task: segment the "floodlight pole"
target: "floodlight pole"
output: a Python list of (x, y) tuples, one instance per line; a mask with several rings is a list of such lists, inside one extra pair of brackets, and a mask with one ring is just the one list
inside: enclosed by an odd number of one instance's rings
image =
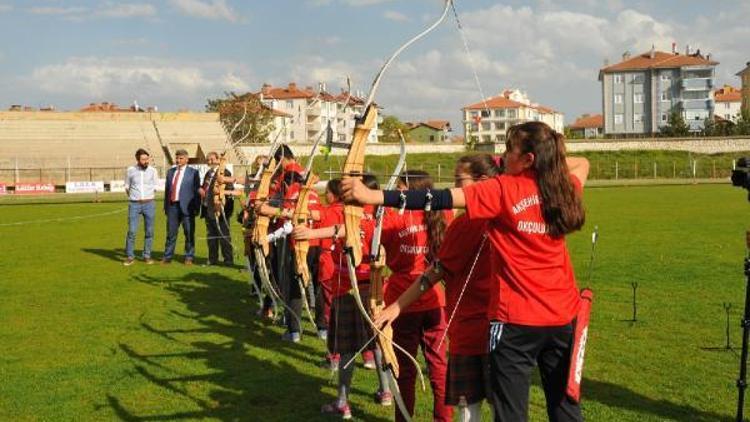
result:
[(747, 369), (748, 343), (750, 332), (750, 231), (746, 231), (746, 256), (744, 260), (744, 273), (746, 277), (746, 293), (744, 314), (741, 323), (743, 330), (739, 377), (737, 381), (738, 393), (738, 399), (736, 419), (737, 422), (743, 422), (744, 418), (744, 403), (745, 391), (747, 387), (746, 375)]

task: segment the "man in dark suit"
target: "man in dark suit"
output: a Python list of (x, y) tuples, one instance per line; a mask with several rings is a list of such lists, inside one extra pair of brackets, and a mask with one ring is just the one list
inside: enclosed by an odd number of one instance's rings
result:
[[(220, 161), (218, 153), (210, 151), (206, 156), (209, 167), (200, 190), (200, 194), (202, 198), (201, 211), (201, 218), (205, 219), (207, 234), (208, 256), (208, 265), (218, 265), (218, 253), (220, 247), (223, 258), (224, 265), (233, 266), (233, 251), (229, 224), (234, 206), (234, 201), (231, 194), (226, 194), (223, 215), (216, 216), (214, 209), (214, 188), (217, 180), (216, 171)], [(230, 170), (224, 169), (224, 182), (234, 182)], [(233, 183), (227, 183), (225, 190), (230, 191), (234, 189)]]
[(167, 236), (162, 264), (167, 264), (171, 262), (174, 254), (179, 226), (182, 225), (185, 238), (185, 265), (192, 265), (195, 251), (194, 235), (195, 231), (195, 218), (200, 206), (200, 198), (199, 194), (200, 180), (198, 171), (188, 166), (188, 152), (181, 149), (175, 152), (176, 160), (176, 166), (168, 170), (166, 177), (164, 203), (164, 208), (167, 219)]

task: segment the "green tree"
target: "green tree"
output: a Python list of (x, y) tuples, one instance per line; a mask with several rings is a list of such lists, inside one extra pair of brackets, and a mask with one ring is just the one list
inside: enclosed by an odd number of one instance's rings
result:
[(750, 109), (743, 108), (740, 114), (739, 118), (733, 128), (732, 134), (737, 135), (745, 136), (750, 134)]
[(209, 99), (205, 107), (206, 111), (219, 113), (221, 122), (228, 135), (239, 121), (243, 120), (232, 135), (232, 143), (253, 144), (268, 142), (268, 136), (273, 129), (273, 113), (271, 109), (262, 104), (258, 96), (251, 93), (247, 93), (239, 95), (232, 92), (224, 92), (224, 98)]
[(406, 140), (408, 141), (408, 127), (395, 116), (384, 116), (382, 123), (380, 123), (379, 127), (382, 131), (382, 135), (379, 135), (378, 142), (387, 143), (396, 143), (400, 142), (398, 131), (401, 130)]
[(685, 121), (681, 113), (678, 108), (673, 108), (668, 118), (668, 123), (660, 128), (660, 135), (667, 137), (679, 137), (688, 136), (690, 133), (689, 127)]

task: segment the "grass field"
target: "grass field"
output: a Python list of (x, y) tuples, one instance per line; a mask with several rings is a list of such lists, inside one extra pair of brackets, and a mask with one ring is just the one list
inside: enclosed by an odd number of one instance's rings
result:
[[(319, 406), (335, 396), (329, 372), (317, 366), (325, 350), (321, 341), (308, 334), (299, 345), (280, 342), (281, 327), (267, 325), (253, 316), (258, 302), (248, 297), (247, 275), (239, 269), (179, 265), (121, 266), (126, 222), (125, 202), (86, 203), (18, 204), (5, 200), (0, 207), (0, 272), (3, 276), (0, 285), (0, 420), (161, 420), (184, 419), (245, 420), (327, 420), (319, 415)], [(587, 226), (568, 241), (581, 286), (591, 285), (596, 294), (583, 388), (585, 417), (591, 421), (733, 420), (739, 352), (706, 349), (724, 347), (724, 302), (731, 303), (732, 343), (738, 349), (745, 282), (742, 272), (748, 205), (745, 192), (728, 186), (692, 185), (684, 186), (590, 188), (586, 190)], [(390, 420), (393, 409), (377, 407), (370, 397), (375, 388), (375, 373), (358, 368), (355, 374), (352, 404), (356, 420)], [(592, 281), (587, 280), (591, 232), (596, 224), (600, 232)], [(544, 420), (544, 401), (537, 385), (532, 390), (531, 420)], [(419, 395), (416, 421), (430, 420), (430, 392)], [(157, 217), (155, 250), (162, 251), (165, 233), (163, 214)], [(638, 322), (632, 322), (632, 282), (638, 282)], [(198, 257), (206, 257), (205, 241), (198, 240)], [(199, 221), (198, 237), (205, 235), (205, 228)]]

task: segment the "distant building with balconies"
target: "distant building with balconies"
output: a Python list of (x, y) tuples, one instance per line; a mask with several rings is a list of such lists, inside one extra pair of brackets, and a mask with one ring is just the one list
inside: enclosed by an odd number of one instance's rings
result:
[(676, 52), (668, 53), (652, 50), (643, 54), (631, 57), (629, 53), (624, 54), (621, 62), (602, 68), (599, 73), (599, 80), (602, 84), (602, 106), (604, 117), (604, 134), (621, 136), (651, 134), (659, 132), (660, 127), (667, 125), (670, 113), (674, 110), (679, 111), (692, 131), (697, 132), (702, 130), (706, 119), (713, 118), (715, 106), (713, 95), (715, 68), (718, 62), (710, 60), (710, 54), (704, 57), (699, 50), (693, 53), (688, 46), (685, 56)]
[(746, 67), (735, 75), (740, 77), (742, 82), (742, 87), (741, 91), (742, 99), (742, 109), (750, 113), (750, 62), (746, 62)]
[[(281, 111), (289, 115), (288, 120), (281, 121), (284, 127), (275, 127), (274, 133), (285, 132), (280, 135), (286, 143), (313, 143), (318, 137), (325, 136), (324, 133), (330, 122), (335, 142), (350, 142), (352, 138), (355, 116), (362, 115), (365, 101), (360, 95), (351, 95), (347, 92), (342, 92), (338, 95), (334, 95), (327, 92), (325, 83), (319, 83), (317, 90), (309, 86), (302, 89), (294, 83), (290, 83), (285, 87), (274, 87), (268, 84), (264, 84), (259, 94), (263, 104), (273, 109)], [(368, 138), (368, 142), (377, 142), (379, 118)]]
[(547, 107), (531, 102), (526, 93), (516, 89), (514, 90), (505, 90), (497, 96), (488, 98), (480, 102), (466, 106), (462, 110), (462, 118), (466, 141), (473, 143), (500, 143), (505, 142), (507, 129), (516, 124), (532, 121), (542, 121), (559, 133), (564, 133), (564, 114)]

